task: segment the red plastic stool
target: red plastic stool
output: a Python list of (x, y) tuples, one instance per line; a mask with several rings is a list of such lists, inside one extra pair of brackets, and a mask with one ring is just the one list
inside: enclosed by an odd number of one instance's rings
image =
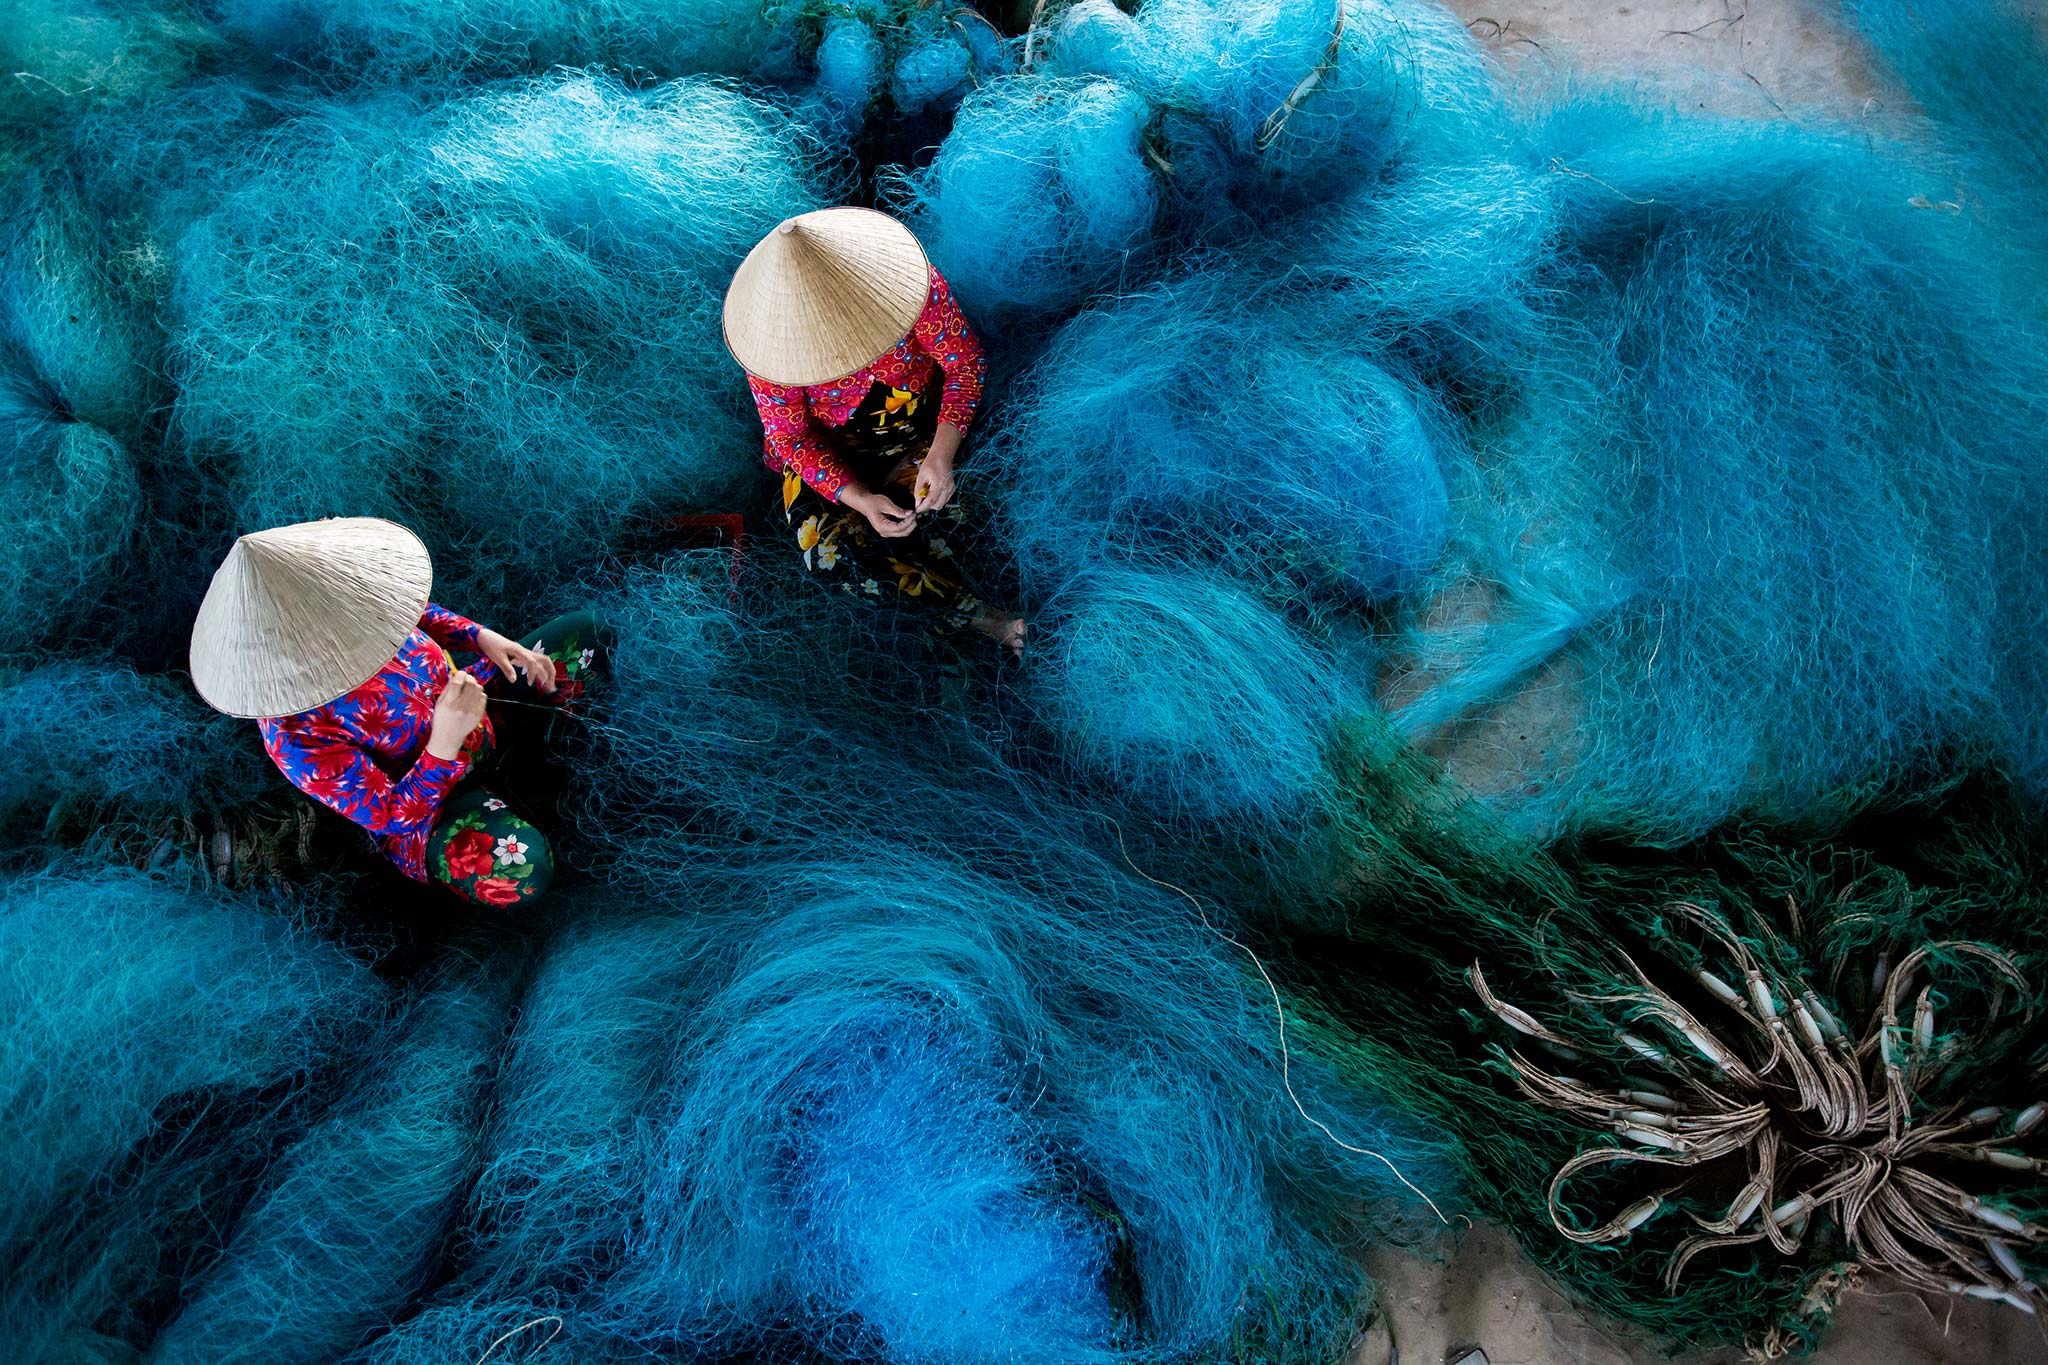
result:
[(739, 514), (692, 514), (668, 518), (659, 524), (663, 537), (671, 546), (678, 548), (729, 548), (728, 576), (733, 594), (737, 597), (746, 551), (746, 535), (743, 516)]

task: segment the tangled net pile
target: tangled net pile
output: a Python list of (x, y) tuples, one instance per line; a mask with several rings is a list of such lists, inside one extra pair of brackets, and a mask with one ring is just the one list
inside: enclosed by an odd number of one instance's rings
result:
[[(1850, 16), (1895, 99), (1854, 119), (1719, 120), (1525, 66), (1518, 83), (1427, 0), (1054, 0), (1016, 15), (949, 0), (402, 0), (23, 0), (0, 35), (0, 499), (14, 552), (0, 574), (0, 1174), (0, 1309), (19, 1359), (68, 1363), (821, 1360), (912, 1363), (1336, 1360), (1375, 1310), (1358, 1251), (1491, 1218), (1585, 1302), (1674, 1342), (1809, 1346), (1857, 1276), (2038, 1311), (2048, 1260), (2042, 1167), (2048, 757), (2048, 251), (2048, 53), (2016, 7), (1858, 0)], [(247, 727), (204, 710), (181, 672), (191, 616), (234, 535), (300, 517), (371, 514), (406, 521), (435, 553), (437, 601), (507, 630), (592, 604), (621, 635), (604, 690), (532, 781), (563, 875), (535, 914), (478, 920), (396, 879), (341, 825), (282, 788)], [(960, 487), (985, 524), (987, 583), (1033, 620), (1021, 666), (815, 590), (774, 528), (751, 401), (718, 336), (721, 291), (750, 244), (789, 214), (852, 200), (911, 222), (987, 343), (993, 367)], [(686, 527), (738, 514), (749, 535), (706, 549)]]

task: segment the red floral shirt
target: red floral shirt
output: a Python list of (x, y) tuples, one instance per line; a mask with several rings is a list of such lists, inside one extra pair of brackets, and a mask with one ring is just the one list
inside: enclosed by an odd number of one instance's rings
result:
[(777, 473), (795, 473), (814, 489), (835, 501), (853, 478), (817, 428), (842, 426), (878, 380), (894, 388), (917, 391), (928, 382), (935, 367), (943, 374), (939, 419), (965, 432), (981, 395), (986, 364), (982, 349), (938, 271), (933, 268), (928, 303), (908, 334), (872, 363), (842, 378), (806, 387), (775, 384), (749, 375), (749, 383), (765, 429), (764, 462)]
[[(384, 853), (414, 880), (427, 881), (426, 848), (442, 804), (477, 755), (494, 740), (488, 717), (470, 737), (457, 760), (444, 760), (424, 752), (436, 702), (452, 676), (451, 650), (475, 651), (479, 627), (470, 620), (431, 603), (392, 661), (373, 677), (339, 699), (299, 714), (257, 721), (267, 751), (285, 776), (309, 795), (371, 831)], [(481, 659), (467, 669), (483, 683), (496, 677), (496, 667)]]

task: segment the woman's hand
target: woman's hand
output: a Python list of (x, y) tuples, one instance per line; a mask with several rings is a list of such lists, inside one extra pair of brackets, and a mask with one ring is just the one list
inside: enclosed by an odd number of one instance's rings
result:
[(494, 663), (507, 683), (519, 682), (521, 674), (543, 693), (552, 693), (556, 686), (556, 664), (547, 655), (526, 647), (492, 630), (480, 629), (478, 633), (478, 651)]
[(907, 537), (916, 528), (916, 517), (913, 511), (901, 506), (885, 495), (863, 490), (858, 492), (848, 489), (842, 493), (840, 501), (852, 507), (866, 517), (878, 535), (891, 539)]
[(471, 735), (483, 721), (486, 709), (486, 696), (483, 686), (470, 674), (461, 670), (453, 670), (449, 683), (436, 701), (426, 749), (429, 754), (445, 761), (454, 761)]
[(919, 466), (915, 484), (916, 496), (914, 511), (918, 513), (935, 512), (944, 508), (951, 500), (955, 491), (955, 478), (950, 454), (942, 457), (935, 448)]
[(929, 451), (920, 466), (915, 487), (916, 497), (914, 510), (918, 513), (935, 512), (944, 508), (952, 500), (955, 490), (954, 458), (963, 438), (961, 431), (950, 423), (943, 423), (937, 429)]

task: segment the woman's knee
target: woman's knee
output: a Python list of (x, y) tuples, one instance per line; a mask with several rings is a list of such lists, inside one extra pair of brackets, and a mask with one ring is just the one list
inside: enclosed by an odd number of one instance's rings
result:
[(595, 611), (583, 610), (559, 616), (522, 637), (554, 662), (556, 687), (551, 694), (534, 693), (524, 699), (550, 701), (565, 705), (578, 699), (604, 671), (615, 636), (606, 621)]
[(429, 842), (427, 863), (430, 878), (471, 903), (499, 908), (518, 908), (540, 897), (553, 881), (552, 849), (545, 835), (500, 799), (482, 790), (455, 799), (446, 808)]

